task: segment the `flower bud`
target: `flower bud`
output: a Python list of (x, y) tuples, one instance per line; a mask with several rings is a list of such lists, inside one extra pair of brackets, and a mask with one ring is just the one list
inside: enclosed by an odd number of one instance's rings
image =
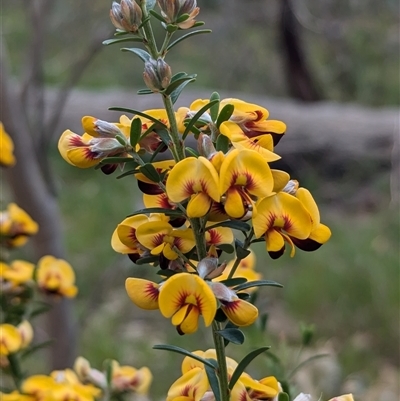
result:
[[(167, 23), (177, 25), (181, 29), (187, 29), (192, 27), (196, 22), (194, 18), (198, 15), (200, 10), (197, 6), (197, 0), (158, 0), (158, 4), (161, 10), (161, 13), (167, 22)], [(177, 22), (181, 17), (186, 14), (187, 18), (180, 22)]]
[(295, 195), (299, 186), (299, 182), (296, 180), (289, 180), (285, 187), (282, 190), (282, 192), (285, 192), (292, 195)]
[(129, 32), (136, 33), (142, 21), (142, 13), (141, 9), (138, 4), (134, 1), (130, 0), (121, 0), (120, 4), (114, 1), (111, 8), (110, 13), (110, 18), (114, 26), (118, 29)]
[(33, 338), (33, 329), (30, 323), (27, 320), (23, 320), (17, 327), (18, 330), (21, 336), (21, 349), (27, 347), (31, 342)]
[(97, 153), (99, 158), (101, 157), (105, 157), (109, 155), (116, 154), (125, 150), (125, 146), (120, 143), (117, 139), (109, 138), (94, 138), (90, 141), (90, 145), (89, 147), (91, 152)]
[(94, 123), (94, 127), (95, 131), (99, 134), (100, 137), (109, 137), (113, 138), (117, 135), (123, 135), (121, 131), (116, 125), (103, 120), (97, 119)]
[(148, 88), (154, 92), (159, 92), (167, 88), (171, 80), (171, 70), (169, 65), (161, 58), (157, 59), (158, 60), (151, 59), (145, 62), (145, 68), (143, 74), (143, 78), (145, 83)]

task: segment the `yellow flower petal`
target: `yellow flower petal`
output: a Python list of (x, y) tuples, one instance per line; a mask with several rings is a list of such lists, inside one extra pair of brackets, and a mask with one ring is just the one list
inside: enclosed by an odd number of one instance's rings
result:
[(130, 299), (138, 306), (143, 309), (148, 310), (154, 310), (159, 308), (158, 303), (159, 289), (159, 285), (153, 282), (147, 280), (136, 278), (128, 278), (125, 283), (125, 288)]
[(243, 326), (248, 326), (252, 324), (257, 319), (258, 315), (258, 310), (255, 306), (250, 303), (239, 298), (235, 300), (230, 302), (222, 302), (221, 308), (231, 322), (240, 327)]
[(21, 348), (22, 344), (22, 338), (20, 333), (17, 328), (10, 324), (0, 324), (0, 355), (5, 356), (17, 352)]
[(187, 213), (188, 217), (193, 218), (197, 218), (205, 216), (208, 212), (210, 210), (212, 201), (210, 197), (204, 192), (201, 192), (196, 194), (192, 195), (187, 206)]
[(7, 167), (13, 166), (15, 164), (16, 160), (14, 154), (13, 155), (14, 146), (13, 142), (11, 138), (5, 130), (2, 122), (0, 122), (0, 165)]
[(187, 304), (191, 304), (197, 307), (204, 320), (206, 326), (209, 326), (212, 322), (215, 316), (217, 304), (216, 299), (212, 291), (205, 281), (199, 277), (199, 276), (187, 273), (179, 273), (169, 278), (163, 285), (161, 289), (159, 299), (160, 311), (164, 317), (172, 317), (179, 309)]
[(218, 181), (218, 175), (213, 165), (205, 158), (200, 156), (199, 158), (189, 157), (177, 163), (169, 173), (166, 183), (166, 189), (169, 199), (174, 202), (180, 202), (195, 194), (202, 192), (207, 194), (212, 199), (219, 202)]

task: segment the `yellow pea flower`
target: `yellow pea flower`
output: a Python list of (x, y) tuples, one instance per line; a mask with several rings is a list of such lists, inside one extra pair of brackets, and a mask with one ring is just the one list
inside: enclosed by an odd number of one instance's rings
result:
[(212, 291), (206, 282), (200, 277), (196, 275), (188, 273), (178, 273), (168, 279), (161, 287), (158, 301), (161, 314), (167, 318), (171, 318), (172, 324), (177, 327), (178, 332), (182, 334), (189, 334), (197, 331), (198, 325), (198, 320), (201, 315), (206, 326), (210, 325), (214, 319), (217, 308), (217, 301)]
[(0, 325), (0, 356), (6, 356), (14, 353), (20, 350), (22, 345), (22, 337), (20, 332), (19, 332), (18, 328), (10, 324), (5, 323)]
[(16, 161), (13, 153), (14, 147), (13, 141), (5, 130), (2, 122), (0, 122), (0, 165), (5, 167), (9, 167), (14, 165)]
[(164, 221), (151, 221), (137, 226), (136, 233), (136, 237), (140, 244), (149, 250), (152, 255), (162, 255), (169, 260), (174, 260), (178, 258), (178, 254), (174, 250), (175, 246), (180, 252), (185, 253), (189, 252), (195, 245), (194, 235), (191, 229), (175, 229), (168, 223)]
[(77, 287), (75, 285), (75, 274), (70, 264), (62, 259), (57, 259), (52, 256), (48, 255), (41, 258), (38, 263), (36, 274), (37, 283), (40, 289), (49, 294), (53, 294), (68, 297), (75, 297), (78, 291)]
[(12, 288), (17, 287), (30, 281), (33, 277), (34, 268), (34, 264), (21, 260), (14, 260), (10, 265), (0, 262), (0, 279), (7, 282), (11, 284)]
[(17, 391), (13, 391), (12, 393), (7, 394), (0, 392), (0, 399), (3, 401), (37, 401), (37, 397), (34, 396), (21, 394), (21, 393)]
[(210, 209), (213, 200), (219, 203), (220, 197), (218, 189), (218, 174), (211, 162), (201, 156), (199, 158), (189, 157), (176, 164), (169, 173), (166, 183), (166, 191), (169, 199), (173, 202), (181, 202), (188, 199), (187, 212), (188, 216), (193, 218), (202, 217), (206, 215)]
[(139, 369), (137, 369), (131, 366), (121, 366), (117, 361), (113, 361), (112, 368), (112, 378), (111, 382), (113, 390), (117, 392), (135, 392), (139, 394), (147, 394), (153, 378), (151, 372), (147, 367), (143, 367)]
[(0, 211), (0, 234), (6, 246), (11, 248), (14, 247), (18, 247), (24, 245), (27, 241), (29, 236), (36, 234), (38, 230), (38, 224), (22, 209), (14, 203), (10, 203), (5, 211)]
[(263, 199), (257, 203), (257, 215), (253, 217), (253, 226), (256, 239), (264, 236), (268, 253), (274, 259), (279, 258), (285, 252), (285, 241), (292, 247), (291, 256), (294, 256), (295, 250), (293, 240), (305, 240), (310, 235), (312, 228), (312, 223), (310, 214), (300, 201), (293, 196), (284, 192), (281, 192)]
[(231, 218), (243, 219), (254, 214), (255, 204), (253, 198), (263, 198), (269, 196), (272, 192), (274, 183), (271, 171), (267, 163), (261, 155), (254, 151), (250, 150), (242, 150), (234, 149), (227, 154), (221, 166), (219, 176), (219, 188), (221, 197), (223, 197), (223, 203), (225, 211)]

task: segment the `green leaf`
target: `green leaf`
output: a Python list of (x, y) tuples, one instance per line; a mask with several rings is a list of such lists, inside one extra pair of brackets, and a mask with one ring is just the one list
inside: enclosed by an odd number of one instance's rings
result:
[(216, 121), (218, 117), (219, 108), (220, 104), (220, 96), (218, 92), (213, 92), (210, 97), (210, 102), (212, 102), (217, 99), (217, 103), (213, 104), (211, 108), (210, 109), (210, 114), (212, 121)]
[(128, 217), (134, 216), (139, 214), (156, 213), (160, 213), (164, 214), (168, 216), (181, 216), (183, 215), (182, 211), (176, 209), (172, 209), (162, 208), (152, 207), (154, 208), (146, 208), (138, 210), (132, 214), (131, 213)]
[(149, 89), (141, 89), (137, 91), (137, 94), (140, 95), (145, 95), (154, 94), (154, 92)]
[(176, 274), (178, 274), (178, 272), (172, 270), (166, 269), (161, 269), (156, 272), (157, 275), (168, 277), (167, 278), (172, 276)]
[(219, 128), (221, 124), (225, 121), (229, 120), (229, 119), (233, 113), (234, 109), (234, 106), (231, 104), (226, 104), (222, 109), (218, 116), (216, 123), (217, 127)]
[(190, 28), (195, 28), (201, 26), (202, 26), (206, 23), (202, 21), (198, 21)]
[(235, 245), (237, 257), (240, 259), (244, 259), (246, 257), (250, 254), (250, 250), (244, 248), (242, 242), (236, 239), (235, 240)]
[(232, 287), (242, 284), (247, 282), (247, 279), (243, 277), (237, 277), (228, 279), (224, 280), (222, 280), (219, 282), (225, 285), (225, 286)]
[(116, 43), (129, 42), (139, 42), (143, 43), (143, 38), (139, 37), (123, 37), (125, 38), (120, 38), (104, 40), (102, 43), (104, 45), (111, 45)]
[(192, 128), (203, 114), (215, 104), (218, 103), (218, 100), (213, 100), (215, 101), (211, 101), (204, 106), (199, 110), (196, 113), (190, 120), (188, 124), (185, 129), (184, 134), (183, 132), (182, 139), (184, 140), (191, 130)]
[(125, 146), (127, 145), (127, 141), (125, 137), (126, 136), (124, 136), (117, 134), (115, 137), (115, 138), (121, 145)]
[(130, 132), (130, 143), (133, 148), (135, 148), (135, 147), (139, 141), (141, 135), (142, 127), (142, 123), (140, 119), (138, 118), (134, 118), (131, 123)]
[(186, 153), (187, 153), (192, 156), (197, 158), (199, 157), (199, 153), (195, 150), (189, 147), (185, 147), (185, 149)]
[(22, 360), (28, 357), (37, 351), (46, 347), (54, 343), (54, 340), (49, 340), (33, 345), (26, 349), (21, 353), (21, 360)]
[(151, 55), (147, 52), (145, 50), (138, 48), (122, 48), (121, 51), (127, 52), (131, 52), (137, 55), (141, 60), (145, 62), (151, 59)]
[(103, 369), (104, 369), (106, 373), (106, 377), (107, 387), (110, 388), (111, 388), (112, 379), (113, 373), (113, 363), (112, 359), (106, 359), (103, 363)]
[(226, 154), (229, 149), (229, 143), (230, 143), (229, 139), (225, 136), (221, 134), (219, 134), (216, 143), (216, 149), (217, 151), (221, 151)]
[(171, 77), (171, 83), (183, 77), (187, 76), (189, 75), (185, 72), (179, 72), (175, 74)]
[(234, 372), (229, 383), (229, 389), (231, 390), (234, 386), (239, 378), (246, 368), (254, 358), (255, 358), (260, 354), (268, 350), (270, 347), (266, 346), (268, 347), (262, 347), (251, 352), (243, 358), (241, 362), (239, 363)]
[(287, 393), (280, 393), (278, 396), (278, 401), (290, 401), (289, 396)]
[(183, 13), (185, 14), (180, 15), (178, 19), (177, 18), (176, 23), (178, 23), (178, 24), (183, 22), (189, 19), (190, 15), (187, 13)]
[(217, 331), (215, 332), (217, 333), (222, 337), (228, 341), (234, 344), (240, 345), (244, 343), (245, 337), (243, 333), (240, 329), (236, 328), (225, 328), (225, 329)]
[(47, 312), (51, 309), (52, 309), (52, 306), (49, 304), (44, 302), (40, 302), (38, 301), (34, 303), (37, 303), (39, 305), (29, 313), (29, 318), (31, 319), (34, 317)]
[(167, 24), (165, 28), (166, 29), (168, 33), (172, 33), (176, 32), (179, 28), (177, 25), (173, 24)]
[(180, 347), (172, 345), (160, 344), (162, 345), (157, 345), (153, 346), (153, 349), (167, 350), (169, 351), (178, 353), (187, 356), (196, 360), (202, 363), (206, 366), (208, 366), (213, 369), (215, 369), (215, 367), (213, 363), (208, 360), (203, 358), (188, 351)]
[[(205, 365), (205, 369), (210, 386), (213, 393), (216, 401), (221, 401), (221, 397), (219, 385), (219, 381), (218, 377), (216, 373), (216, 369), (219, 367), (215, 365), (214, 369), (207, 365)], [(213, 361), (216, 363), (218, 362), (212, 359), (207, 359), (209, 362)]]
[(234, 247), (230, 244), (219, 244), (217, 247), (222, 250), (222, 251), (226, 253), (231, 254), (234, 252)]
[(159, 174), (154, 166), (150, 163), (146, 163), (145, 165), (139, 167), (140, 172), (144, 175), (150, 180), (156, 183), (160, 182), (160, 178)]
[(244, 290), (250, 288), (264, 286), (270, 286), (283, 288), (283, 285), (274, 281), (270, 280), (257, 280), (255, 281), (249, 281), (234, 288), (235, 291), (239, 291)]
[(102, 165), (113, 164), (130, 163), (134, 162), (133, 158), (129, 157), (109, 157), (104, 159), (99, 163), (102, 167)]
[(146, 10), (149, 12), (154, 8), (156, 4), (156, 0), (146, 0)]
[(185, 87), (187, 85), (190, 83), (195, 81), (195, 79), (191, 79), (193, 80), (186, 81), (184, 82), (173, 91), (170, 96), (172, 102), (174, 105), (179, 96)]
[(137, 260), (136, 260), (135, 264), (138, 265), (150, 264), (151, 263), (158, 262), (159, 258), (158, 256), (147, 256), (149, 257), (144, 257)]
[(186, 81), (193, 81), (196, 77), (197, 75), (195, 74), (191, 74), (193, 75), (188, 75), (177, 79), (170, 83), (163, 93), (164, 93), (167, 95), (169, 95), (183, 83)]
[(213, 32), (209, 29), (202, 29), (204, 30), (199, 30), (190, 32), (178, 38), (168, 46), (166, 50), (168, 51), (174, 47), (176, 45), (182, 41), (192, 36), (193, 36), (205, 33), (209, 33)]
[(154, 17), (160, 21), (166, 24), (167, 24), (167, 21), (159, 14), (155, 11), (154, 10), (150, 10), (149, 13)]
[(217, 227), (230, 227), (228, 228), (239, 230), (243, 232), (246, 232), (250, 230), (250, 226), (246, 223), (239, 220), (231, 220), (227, 221), (221, 222), (206, 227), (206, 231)]
[(120, 175), (116, 177), (116, 179), (120, 179), (125, 177), (128, 176), (136, 174), (140, 172), (138, 169), (135, 169), (127, 171)]
[(138, 110), (128, 108), (120, 107), (110, 107), (109, 110), (114, 111), (120, 111), (132, 114), (141, 116), (150, 120), (157, 124), (159, 126), (163, 128), (168, 129), (168, 127), (163, 123), (156, 118), (152, 116), (142, 112)]

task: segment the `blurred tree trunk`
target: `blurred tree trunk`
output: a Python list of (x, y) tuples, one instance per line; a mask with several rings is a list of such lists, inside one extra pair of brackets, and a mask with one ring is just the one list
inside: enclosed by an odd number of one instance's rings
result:
[(280, 22), (279, 27), (281, 44), (283, 53), (286, 73), (286, 78), (290, 95), (297, 99), (310, 102), (315, 101), (322, 100), (322, 96), (315, 83), (306, 61), (306, 57), (301, 40), (301, 27), (293, 11), (293, 5), (291, 0), (281, 0)]
[[(101, 27), (93, 31), (87, 43), (80, 45), (81, 54), (76, 54), (66, 71), (66, 76), (50, 103), (45, 97), (45, 48), (48, 30), (52, 15), (53, 0), (31, 0), (24, 9), (28, 18), (30, 37), (26, 51), (27, 59), (25, 63), (26, 69), (20, 81), (16, 83), (11, 76), (6, 43), (3, 41), (0, 53), (0, 118), (14, 142), (17, 162), (15, 166), (7, 170), (6, 176), (13, 192), (15, 202), (28, 212), (39, 225), (39, 233), (31, 239), (36, 259), (49, 254), (59, 258), (65, 258), (60, 212), (57, 203), (53, 175), (48, 156), (49, 147), (53, 145), (57, 127), (70, 93), (95, 55), (102, 46), (102, 40), (109, 35), (110, 27)], [(76, 325), (73, 315), (73, 301), (65, 299), (58, 300), (48, 299), (53, 307), (47, 315), (47, 333), (49, 338), (55, 340), (50, 348), (50, 364), (53, 369), (63, 369), (72, 365), (75, 358), (76, 346)]]

